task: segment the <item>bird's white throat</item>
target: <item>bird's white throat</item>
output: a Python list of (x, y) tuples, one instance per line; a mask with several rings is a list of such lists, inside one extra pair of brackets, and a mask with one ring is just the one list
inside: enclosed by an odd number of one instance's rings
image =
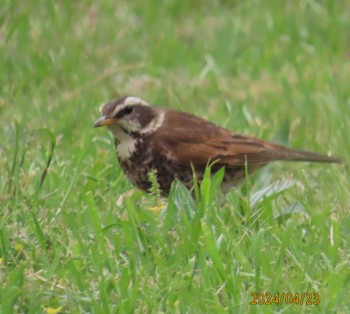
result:
[(118, 142), (116, 149), (118, 157), (121, 159), (126, 159), (131, 157), (135, 151), (136, 150), (136, 146), (139, 141), (141, 141), (141, 139), (136, 139), (131, 136), (133, 135), (128, 134), (122, 130), (119, 126), (114, 126), (110, 128), (110, 129), (113, 134), (114, 137)]

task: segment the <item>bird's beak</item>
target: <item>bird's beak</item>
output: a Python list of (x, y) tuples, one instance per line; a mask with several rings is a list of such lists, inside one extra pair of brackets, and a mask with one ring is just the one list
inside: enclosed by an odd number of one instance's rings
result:
[(116, 123), (117, 119), (113, 118), (108, 118), (105, 116), (100, 117), (96, 122), (95, 121), (94, 127), (99, 127), (112, 125)]

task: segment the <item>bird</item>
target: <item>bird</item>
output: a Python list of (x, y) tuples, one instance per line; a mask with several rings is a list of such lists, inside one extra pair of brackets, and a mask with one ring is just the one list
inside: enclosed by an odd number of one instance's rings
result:
[(149, 173), (154, 171), (162, 196), (168, 197), (172, 183), (176, 179), (180, 180), (189, 190), (193, 188), (195, 175), (198, 183), (202, 181), (206, 167), (211, 164), (211, 173), (214, 174), (224, 167), (224, 173), (221, 188), (224, 193), (244, 180), (246, 173), (250, 173), (274, 161), (297, 161), (331, 163), (343, 163), (339, 158), (311, 152), (296, 150), (253, 137), (233, 132), (192, 114), (151, 105), (144, 100), (134, 96), (125, 96), (104, 104), (102, 111), (102, 116), (95, 122), (94, 127), (106, 126), (111, 132), (114, 139), (117, 157), (122, 170), (133, 185), (145, 192), (149, 191), (152, 186)]

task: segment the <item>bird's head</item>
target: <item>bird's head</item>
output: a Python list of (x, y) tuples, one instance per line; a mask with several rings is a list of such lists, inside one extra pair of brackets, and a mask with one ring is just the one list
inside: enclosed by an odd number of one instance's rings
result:
[(128, 97), (123, 97), (108, 103), (103, 106), (102, 115), (95, 123), (95, 127), (107, 126), (115, 136), (121, 132), (129, 134), (145, 134), (154, 132), (163, 122), (164, 116), (162, 112), (151, 106), (143, 100), (137, 97), (127, 96)]

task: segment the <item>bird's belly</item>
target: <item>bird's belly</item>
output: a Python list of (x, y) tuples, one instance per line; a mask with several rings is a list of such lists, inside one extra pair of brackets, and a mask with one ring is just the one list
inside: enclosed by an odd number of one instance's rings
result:
[(148, 174), (152, 169), (149, 164), (144, 164), (146, 163), (141, 164), (139, 163), (137, 164), (129, 160), (126, 160), (120, 159), (120, 164), (123, 171), (130, 182), (141, 190), (146, 191), (151, 187), (151, 183), (148, 178)]
[[(131, 183), (140, 189), (146, 192), (151, 188), (152, 184), (149, 178), (150, 172), (155, 170), (156, 177), (163, 196), (168, 196), (172, 182), (177, 178), (190, 190), (193, 186), (193, 169), (191, 165), (185, 166), (180, 166), (171, 156), (167, 156), (160, 154), (156, 154), (151, 150), (146, 148), (146, 145), (141, 145), (145, 142), (137, 142), (136, 150), (134, 152), (129, 158), (124, 158), (121, 155), (117, 154), (122, 169)], [(231, 187), (240, 183), (245, 178), (245, 167), (241, 165), (226, 168), (224, 177), (222, 183), (222, 188), (223, 192), (227, 192)], [(195, 172), (199, 183), (202, 181), (206, 167), (196, 167)], [(212, 175), (214, 175), (223, 165), (214, 164), (211, 169)], [(249, 172), (253, 171), (255, 167), (249, 167)]]
[(140, 159), (141, 158), (131, 159), (119, 159), (121, 167), (127, 177), (131, 183), (140, 189), (147, 192), (151, 188), (152, 184), (149, 179), (149, 175), (152, 171), (156, 171), (155, 174), (160, 188), (163, 196), (168, 195), (171, 185), (177, 175), (176, 167), (171, 161), (163, 159), (162, 156), (149, 156), (148, 158)]
[[(149, 179), (149, 172), (156, 170), (156, 175), (157, 181), (162, 192), (162, 196), (168, 196), (172, 183), (176, 178), (184, 184), (190, 190), (193, 186), (193, 171), (191, 167), (181, 167), (172, 161), (161, 156), (155, 156), (145, 159), (139, 159), (135, 160), (127, 159), (120, 159), (120, 164), (125, 174), (131, 183), (140, 189), (146, 192), (151, 188), (152, 184)], [(226, 169), (222, 184), (222, 191), (226, 193), (229, 189), (238, 184), (244, 179), (245, 174), (244, 167), (237, 167), (235, 168), (230, 168)], [(202, 181), (205, 169), (196, 169), (196, 175), (199, 183)], [(220, 169), (212, 169), (213, 175)]]

